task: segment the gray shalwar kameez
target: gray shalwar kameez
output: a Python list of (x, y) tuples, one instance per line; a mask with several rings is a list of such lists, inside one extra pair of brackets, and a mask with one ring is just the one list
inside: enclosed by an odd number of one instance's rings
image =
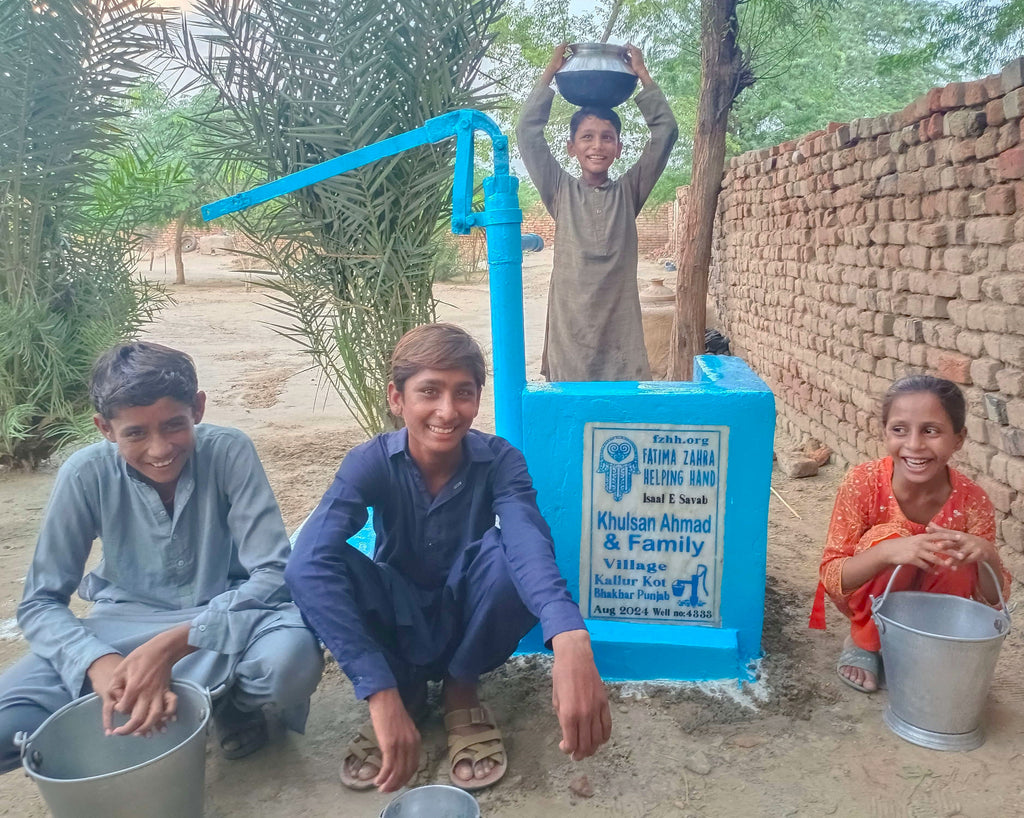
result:
[(652, 134), (639, 160), (621, 177), (594, 188), (563, 170), (552, 154), (543, 134), (555, 92), (543, 83), (534, 88), (524, 106), (517, 128), (518, 147), (530, 176), (555, 223), (554, 256), (549, 296), (542, 373), (551, 381), (601, 381), (648, 380), (651, 376), (645, 348), (637, 283), (638, 241), (635, 219), (665, 167), (678, 133), (675, 119), (661, 90), (653, 83), (634, 97)]
[[(238, 430), (202, 424), (195, 428), (196, 445), (177, 482), (171, 517), (157, 493), (119, 455), (115, 444), (101, 441), (73, 454), (59, 471), (44, 519), (17, 617), (32, 652), (0, 676), (0, 773), (19, 764), (12, 740), (16, 730), (32, 731), (51, 713), (88, 690), (87, 670), (95, 660), (108, 653), (126, 654), (158, 634), (183, 623), (191, 622), (188, 643), (198, 649), (175, 664), (173, 675), (228, 694), (238, 710), (275, 707), (289, 727), (301, 732), (322, 670), (322, 653), (292, 601), (282, 575), (290, 547), (280, 512), (251, 441)], [(67, 606), (76, 585), (82, 598), (94, 603), (87, 617), (79, 620)], [(83, 578), (86, 561), (96, 538), (103, 539), (103, 560)]]

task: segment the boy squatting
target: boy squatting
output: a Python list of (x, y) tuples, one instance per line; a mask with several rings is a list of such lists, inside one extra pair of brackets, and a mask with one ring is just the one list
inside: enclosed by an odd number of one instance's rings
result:
[[(172, 674), (210, 688), (215, 698), (214, 718), (223, 755), (232, 759), (250, 754), (268, 741), (267, 712), (278, 713), (287, 727), (302, 733), (323, 665), (321, 650), (291, 600), (282, 575), (290, 547), (279, 510), (251, 441), (238, 430), (201, 424), (207, 396), (198, 389), (194, 365), (186, 354), (153, 343), (130, 343), (109, 350), (95, 363), (90, 388), (97, 426), (106, 439), (74, 453), (60, 469), (45, 514), (17, 617), (32, 652), (0, 676), (0, 772), (21, 765), (13, 737), (19, 730), (31, 734), (57, 709), (92, 690), (103, 699), (103, 726), (110, 735), (149, 735), (174, 717), (176, 698), (169, 686)], [(67, 605), (77, 585), (80, 597), (94, 604), (85, 619), (76, 618)], [(97, 537), (103, 541), (103, 561), (85, 575), (85, 563)]]

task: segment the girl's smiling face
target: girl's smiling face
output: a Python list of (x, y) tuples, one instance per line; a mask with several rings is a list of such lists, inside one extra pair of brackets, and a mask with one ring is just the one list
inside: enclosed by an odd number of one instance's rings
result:
[(894, 463), (893, 479), (904, 484), (930, 487), (948, 481), (947, 464), (952, 455), (963, 446), (966, 429), (955, 430), (953, 422), (937, 396), (930, 392), (913, 392), (900, 395), (892, 401), (885, 427), (885, 446)]

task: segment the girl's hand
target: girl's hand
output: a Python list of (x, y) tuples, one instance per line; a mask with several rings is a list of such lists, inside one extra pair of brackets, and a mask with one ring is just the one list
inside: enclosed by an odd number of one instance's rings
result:
[(953, 562), (953, 550), (956, 542), (950, 538), (950, 534), (957, 533), (940, 529), (938, 531), (887, 540), (874, 547), (878, 549), (882, 549), (885, 557), (885, 562), (890, 565), (911, 565), (926, 571), (930, 571), (937, 567), (949, 567)]
[(948, 544), (946, 550), (950, 557), (950, 563), (954, 570), (960, 563), (965, 565), (983, 561), (989, 562), (996, 569), (999, 565), (999, 559), (994, 545), (982, 538), (966, 532), (951, 530), (929, 523), (926, 536), (935, 535), (944, 537)]

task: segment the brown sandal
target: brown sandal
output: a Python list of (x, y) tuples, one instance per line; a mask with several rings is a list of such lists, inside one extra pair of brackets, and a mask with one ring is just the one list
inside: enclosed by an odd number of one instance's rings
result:
[(364, 791), (374, 788), (374, 777), (366, 780), (361, 779), (347, 771), (349, 759), (356, 758), (360, 763), (359, 767), (368, 763), (380, 769), (382, 765), (382, 756), (373, 727), (372, 720), (367, 720), (360, 728), (357, 734), (348, 744), (345, 758), (342, 763), (339, 772), (340, 781), (348, 788), (359, 791)]
[[(445, 715), (444, 723), (447, 734), (449, 762), (449, 777), (454, 786), (469, 791), (479, 790), (497, 783), (507, 772), (508, 760), (501, 734), (488, 708), (482, 705), (478, 707), (456, 710)], [(486, 777), (464, 781), (455, 775), (454, 769), (461, 761), (468, 761), (475, 767), (478, 762), (490, 758), (496, 765)], [(489, 728), (478, 732), (466, 735), (455, 734), (453, 730), (471, 726)]]

